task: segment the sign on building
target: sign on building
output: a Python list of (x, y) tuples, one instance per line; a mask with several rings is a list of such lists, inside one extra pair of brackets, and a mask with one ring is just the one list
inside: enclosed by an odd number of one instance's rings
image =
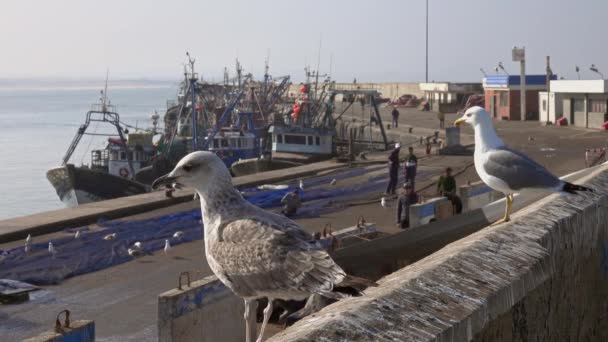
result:
[(514, 47), (512, 51), (512, 59), (514, 62), (518, 62), (526, 60), (525, 59), (525, 48), (522, 48)]

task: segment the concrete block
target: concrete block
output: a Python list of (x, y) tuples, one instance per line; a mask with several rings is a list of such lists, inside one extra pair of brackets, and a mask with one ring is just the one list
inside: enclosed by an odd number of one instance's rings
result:
[(424, 203), (418, 204), (411, 206), (409, 211), (410, 215), (410, 227), (414, 227), (422, 225), (427, 224), (433, 219), (435, 218), (437, 204), (448, 201), (446, 197), (439, 197), (428, 200)]
[(210, 276), (194, 282), (188, 286), (184, 286), (180, 289), (173, 289), (160, 295), (158, 299), (158, 337), (160, 342), (184, 342), (195, 341), (199, 342), (224, 341), (245, 341), (244, 305), (243, 300), (235, 295), (214, 276)]
[(490, 188), (482, 182), (476, 182), (469, 185), (464, 185), (459, 187), (459, 195), (463, 204), (463, 211), (468, 211), (478, 209), (503, 197), (501, 193), (495, 191)]
[(71, 322), (71, 323), (69, 328), (61, 328), (66, 331), (63, 333), (59, 333), (52, 331), (45, 332), (35, 337), (24, 340), (24, 342), (91, 342), (95, 341), (95, 326), (94, 321), (88, 320), (79, 320)]

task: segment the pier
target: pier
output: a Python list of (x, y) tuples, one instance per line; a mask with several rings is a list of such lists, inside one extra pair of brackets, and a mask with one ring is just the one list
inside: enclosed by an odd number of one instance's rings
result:
[[(471, 156), (425, 155), (424, 146), (414, 145), (416, 153), (421, 157), (417, 186), (426, 199), (432, 199), (436, 180), (446, 166), (454, 167), (462, 194), (468, 194), (467, 213), (401, 231), (394, 227), (394, 207), (380, 208), (380, 190), (386, 183), (386, 154), (369, 154), (367, 160), (350, 164), (330, 161), (236, 178), (233, 183), (243, 190), (265, 184), (286, 184), (294, 188), (302, 178), (310, 199), (310, 209), (322, 214), (297, 217), (296, 221), (311, 232), (319, 232), (330, 223), (334, 230), (354, 226), (361, 215), (386, 235), (336, 250), (334, 258), (344, 268), (356, 275), (379, 279), (380, 287), (370, 290), (366, 296), (336, 303), (284, 330), (274, 325), (269, 334), (277, 333), (273, 340), (315, 340), (344, 335), (347, 340), (386, 330), (385, 338), (414, 338), (412, 330), (404, 329), (425, 319), (425, 326), (435, 326), (423, 336), (431, 337), (494, 336), (506, 324), (523, 324), (521, 320), (513, 321), (531, 301), (542, 300), (534, 294), (555, 277), (561, 277), (555, 268), (556, 263), (546, 264), (546, 254), (527, 255), (522, 259), (508, 253), (523, 253), (514, 246), (521, 244), (533, 246), (539, 251), (548, 248), (547, 238), (524, 234), (516, 239), (510, 231), (537, 231), (578, 242), (577, 231), (548, 218), (554, 215), (557, 222), (575, 222), (594, 231), (604, 196), (585, 197), (575, 210), (555, 210), (550, 208), (564, 208), (563, 199), (550, 196), (537, 203), (538, 198), (517, 198), (515, 203), (520, 210), (514, 222), (494, 228), (484, 228), (502, 214), (504, 203), (475, 182), (475, 174), (471, 167)], [(100, 338), (152, 340), (159, 338), (159, 295), (172, 291), (176, 295), (181, 272), (190, 272), (191, 286), (184, 285), (183, 291), (195, 291), (212, 274), (204, 258), (204, 247), (200, 237), (173, 246), (169, 257), (157, 248), (149, 255), (64, 279), (55, 284), (45, 285), (26, 302), (1, 308), (11, 330), (0, 330), (0, 334), (16, 339), (33, 337), (51, 329), (56, 313), (68, 307), (75, 319), (95, 320), (95, 335)], [(75, 229), (86, 226), (90, 229), (82, 234), (100, 234), (122, 222), (139, 224), (182, 213), (196, 212), (199, 204), (188, 189), (175, 191), (173, 198), (167, 198), (162, 191), (0, 221), (0, 250), (23, 246), (24, 237), (31, 233), (36, 244), (73, 236)], [(558, 134), (578, 139), (583, 132), (587, 139), (604, 139), (599, 133), (554, 127), (525, 127), (519, 123), (505, 123), (499, 126), (508, 143), (527, 145), (529, 155), (541, 158), (545, 156), (538, 145)], [(569, 180), (603, 188), (605, 166), (582, 170), (585, 158), (567, 151), (572, 142), (554, 146), (565, 151), (563, 160), (545, 159), (557, 174), (571, 174)], [(412, 125), (388, 130), (389, 136), (406, 140), (430, 135), (438, 129), (440, 139), (445, 136), (423, 112), (407, 111)], [(573, 263), (591, 259), (600, 271), (601, 248), (602, 239), (601, 224), (594, 241), (588, 240), (575, 248), (589, 248), (588, 259), (571, 258)], [(504, 271), (511, 276), (488, 280), (475, 272), (501, 272), (511, 264), (518, 268)], [(525, 229), (521, 224), (523, 218), (547, 210), (547, 216)], [(473, 255), (482, 255), (489, 261), (483, 269), (461, 267), (479, 262), (468, 260)], [(471, 141), (470, 131), (464, 129), (461, 138), (464, 145)], [(472, 278), (487, 281), (486, 287), (469, 284)], [(591, 266), (580, 270), (582, 279), (592, 272)], [(444, 286), (446, 269), (455, 273)], [(240, 328), (242, 317), (236, 307), (234, 314)], [(554, 248), (548, 252), (564, 256), (562, 249)], [(457, 300), (459, 295), (472, 298), (470, 303)], [(387, 322), (404, 330), (383, 328)], [(556, 315), (563, 315), (562, 307), (555, 307)], [(531, 144), (526, 138), (533, 134), (536, 140)], [(415, 298), (410, 294), (428, 290)], [(335, 187), (329, 184), (331, 179), (337, 179)], [(584, 221), (583, 217), (594, 217), (593, 221)], [(387, 123), (389, 113), (383, 110)], [(594, 299), (598, 292), (590, 292)], [(217, 325), (207, 322), (206, 327)]]

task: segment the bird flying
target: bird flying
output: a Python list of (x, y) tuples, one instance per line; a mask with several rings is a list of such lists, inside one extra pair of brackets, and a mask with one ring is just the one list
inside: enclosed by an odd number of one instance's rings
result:
[(475, 143), (474, 162), (475, 168), (482, 181), (491, 188), (504, 194), (506, 198), (506, 204), (505, 215), (501, 221), (509, 221), (513, 198), (513, 194), (517, 192), (558, 192), (574, 194), (580, 191), (593, 191), (589, 188), (563, 181), (551, 173), (542, 166), (521, 152), (508, 148), (497, 135), (491, 118), (488, 112), (481, 107), (475, 106), (468, 109), (461, 118), (457, 119), (454, 123), (457, 126), (463, 123), (467, 123), (473, 126), (475, 134)]

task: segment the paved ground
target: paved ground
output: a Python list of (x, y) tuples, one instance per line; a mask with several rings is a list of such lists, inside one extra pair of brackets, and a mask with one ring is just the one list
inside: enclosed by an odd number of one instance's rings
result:
[[(176, 286), (178, 274), (185, 270), (196, 270), (199, 277), (211, 274), (205, 261), (202, 240), (174, 246), (172, 256), (165, 256), (162, 252), (107, 269), (69, 279), (59, 285), (46, 287), (31, 303), (12, 306), (0, 306), (0, 340), (17, 340), (51, 328), (55, 314), (66, 307), (74, 311), (74, 318), (96, 319), (99, 341), (154, 340), (156, 335), (156, 303), (158, 294)], [(602, 132), (574, 128), (544, 127), (535, 122), (497, 122), (498, 131), (508, 144), (525, 152), (557, 174), (561, 175), (584, 167), (584, 148), (589, 147), (600, 147), (605, 145), (606, 135)], [(393, 210), (380, 208), (378, 201), (380, 194), (372, 193), (357, 197), (355, 205), (317, 218), (297, 220), (309, 231), (317, 231), (329, 222), (335, 227), (345, 227), (353, 225), (360, 214), (369, 221), (378, 223), (380, 229), (387, 232), (395, 231)], [(431, 186), (423, 192), (428, 197), (434, 193), (432, 182), (438, 177), (439, 171), (447, 166), (464, 171), (458, 178), (459, 183), (478, 180), (473, 168), (465, 168), (472, 163), (472, 157), (434, 156), (420, 160), (421, 170), (432, 170), (425, 179), (418, 179), (419, 187)], [(437, 123), (435, 114), (402, 108), (401, 125), (410, 124), (430, 131), (436, 129)], [(125, 219), (147, 218), (182, 210), (189, 210), (196, 207), (196, 202), (189, 202), (130, 217)], [(387, 121), (390, 116), (388, 109), (382, 109), (383, 116)], [(37, 237), (38, 241), (52, 239), (54, 235)], [(22, 243), (16, 242), (0, 245), (0, 249)], [(447, 123), (452, 123), (456, 115), (447, 115)], [(465, 127), (462, 134), (473, 134), (469, 128)], [(348, 180), (352, 182), (363, 182), (364, 178)], [(407, 127), (399, 127), (399, 131), (406, 132)], [(361, 115), (353, 109), (354, 115)]]

